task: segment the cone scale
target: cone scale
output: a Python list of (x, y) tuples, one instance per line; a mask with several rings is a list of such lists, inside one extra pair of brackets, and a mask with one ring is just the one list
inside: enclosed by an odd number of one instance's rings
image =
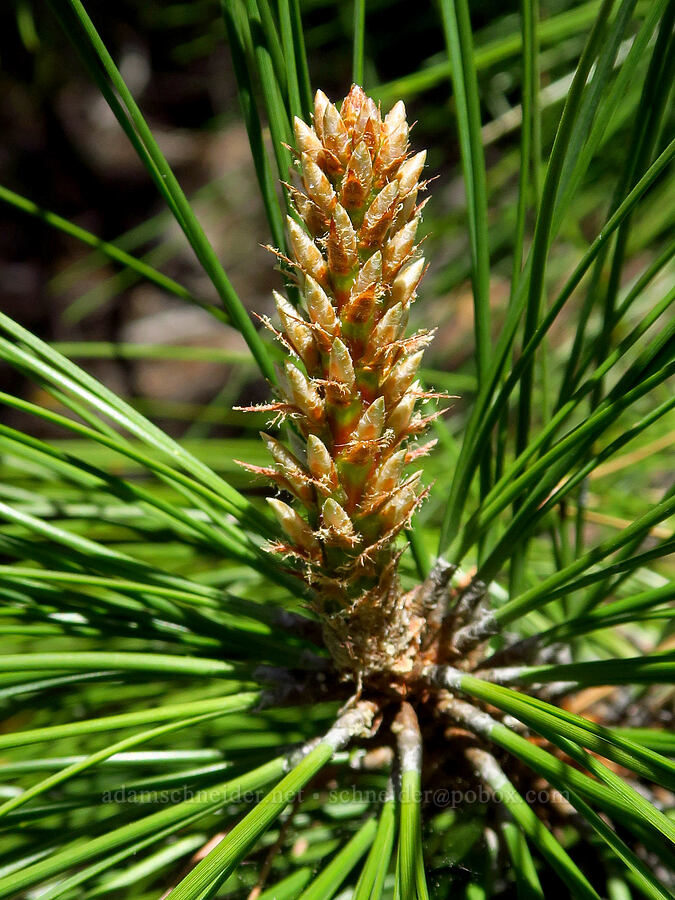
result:
[(394, 544), (425, 495), (418, 473), (407, 471), (406, 464), (423, 453), (409, 442), (425, 430), (425, 421), (415, 406), (425, 397), (416, 376), (430, 332), (406, 336), (409, 311), (425, 268), (415, 240), (423, 204), (419, 197), (425, 152), (409, 154), (409, 130), (403, 103), (398, 101), (385, 117), (360, 87), (354, 85), (338, 110), (320, 90), (316, 95), (312, 125), (295, 118), (294, 128), (298, 186), (287, 185), (297, 216), (288, 218), (289, 245), (302, 302), (297, 309), (276, 293), (279, 335), (289, 353), (280, 381), (278, 402), (268, 406), (286, 416), (300, 439), (291, 451), (269, 435), (264, 437), (275, 466), (261, 471), (292, 496), (289, 502), (269, 500), (285, 537), (272, 548), (294, 562), (312, 588), (314, 608), (321, 620), (326, 642), (341, 673), (359, 680), (374, 673), (404, 674), (413, 668), (422, 622), (413, 614), (414, 597), (401, 591), (396, 571), (400, 552)]

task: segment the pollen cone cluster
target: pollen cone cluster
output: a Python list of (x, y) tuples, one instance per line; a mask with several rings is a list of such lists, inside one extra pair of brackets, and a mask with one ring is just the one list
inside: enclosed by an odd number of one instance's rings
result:
[(428, 422), (415, 407), (426, 395), (415, 377), (431, 333), (424, 331), (406, 337), (409, 312), (426, 265), (415, 243), (422, 206), (419, 196), (425, 151), (410, 156), (405, 106), (399, 101), (384, 118), (373, 101), (355, 84), (338, 110), (320, 90), (315, 97), (313, 127), (296, 118), (297, 185), (286, 185), (298, 218), (287, 218), (292, 259), (286, 260), (296, 275), (302, 307), (295, 308), (279, 294), (275, 295), (279, 323), (277, 334), (290, 352), (280, 379), (279, 402), (265, 406), (288, 417), (298, 441), (288, 447), (269, 435), (263, 435), (275, 466), (257, 471), (269, 477), (292, 498), (269, 500), (286, 538), (273, 549), (293, 559), (313, 588), (314, 606), (322, 621), (326, 642), (340, 670), (359, 676), (378, 671), (409, 671), (420, 626), (412, 612), (412, 598), (401, 593), (396, 572), (399, 554), (393, 543), (425, 495), (419, 473), (406, 468), (429, 448), (411, 444)]

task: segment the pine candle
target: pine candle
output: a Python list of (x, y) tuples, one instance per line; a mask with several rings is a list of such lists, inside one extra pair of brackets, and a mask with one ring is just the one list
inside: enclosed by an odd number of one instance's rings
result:
[(268, 499), (287, 539), (273, 549), (296, 561), (313, 589), (313, 605), (322, 622), (326, 642), (340, 670), (358, 677), (375, 672), (406, 673), (412, 669), (423, 622), (414, 613), (414, 596), (402, 594), (397, 575), (399, 552), (393, 543), (427, 493), (420, 483), (421, 472), (407, 473), (405, 468), (432, 445), (414, 446), (409, 441), (423, 432), (429, 420), (415, 409), (420, 400), (440, 395), (424, 392), (415, 376), (432, 333), (424, 330), (405, 337), (409, 311), (426, 266), (415, 242), (423, 204), (419, 202), (426, 151), (409, 155), (409, 131), (404, 104), (399, 101), (383, 119), (375, 102), (354, 84), (339, 110), (321, 91), (316, 93), (312, 127), (296, 117), (294, 133), (303, 190), (286, 184), (299, 220), (287, 217), (293, 266), (304, 308), (297, 309), (275, 292), (280, 336), (290, 355), (280, 379), (279, 401), (264, 407), (289, 417), (303, 445), (293, 451), (270, 435), (262, 435), (275, 464), (271, 468), (247, 467), (267, 476), (296, 499), (293, 506), (279, 499)]

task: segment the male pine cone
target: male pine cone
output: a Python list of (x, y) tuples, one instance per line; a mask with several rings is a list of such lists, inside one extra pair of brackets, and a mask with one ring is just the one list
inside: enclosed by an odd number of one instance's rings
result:
[(325, 640), (340, 671), (358, 679), (375, 672), (404, 674), (412, 668), (422, 623), (413, 613), (414, 595), (402, 595), (397, 575), (396, 535), (408, 525), (425, 492), (420, 483), (421, 473), (405, 474), (406, 466), (429, 447), (410, 447), (409, 439), (422, 433), (428, 421), (416, 409), (417, 401), (435, 395), (425, 394), (415, 377), (431, 333), (424, 331), (405, 337), (409, 309), (426, 265), (415, 244), (422, 206), (418, 198), (426, 152), (410, 156), (405, 106), (400, 100), (383, 119), (376, 104), (355, 84), (338, 110), (320, 90), (315, 97), (313, 128), (296, 117), (294, 131), (302, 188), (286, 185), (299, 220), (288, 217), (290, 244), (304, 311), (275, 293), (281, 339), (291, 355), (280, 379), (280, 402), (266, 406), (289, 417), (300, 440), (293, 452), (273, 437), (262, 435), (276, 465), (260, 471), (295, 498), (293, 506), (279, 499), (268, 500), (287, 539), (273, 548), (300, 563), (313, 592), (313, 605), (322, 622)]

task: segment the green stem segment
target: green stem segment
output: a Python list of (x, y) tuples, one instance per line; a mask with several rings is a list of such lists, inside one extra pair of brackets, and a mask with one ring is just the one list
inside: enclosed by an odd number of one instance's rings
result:
[(416, 714), (410, 704), (403, 703), (392, 727), (397, 737), (400, 772), (400, 823), (396, 891), (400, 900), (429, 900), (425, 877), (421, 831), (421, 813), (420, 809), (422, 756), (422, 741)]

